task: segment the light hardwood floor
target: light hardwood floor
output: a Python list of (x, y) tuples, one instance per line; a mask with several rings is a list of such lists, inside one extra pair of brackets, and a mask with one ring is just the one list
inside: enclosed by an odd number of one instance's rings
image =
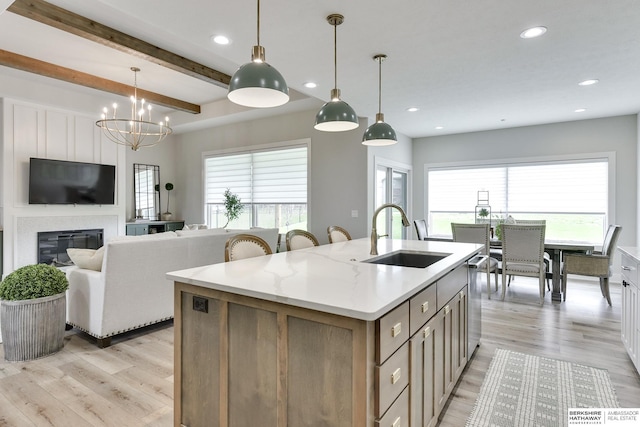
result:
[[(98, 349), (90, 338), (74, 331), (67, 332), (64, 349), (59, 353), (36, 361), (13, 363), (5, 362), (0, 349), (0, 426), (20, 427), (27, 426), (171, 426), (173, 410), (173, 326), (169, 322), (114, 338), (111, 348)], [(620, 342), (620, 285), (612, 284), (613, 308), (609, 307), (599, 293), (599, 287), (592, 282), (569, 280), (569, 300), (562, 304), (546, 302), (543, 307), (538, 306), (537, 285), (528, 278), (518, 277), (512, 283), (505, 302), (500, 301), (496, 293), (490, 301), (483, 292), (483, 334), (481, 343), (467, 367), (442, 416), (440, 426), (453, 427), (463, 426), (472, 409), (484, 377), (496, 348), (504, 348), (608, 369), (622, 407), (640, 407), (640, 379)]]

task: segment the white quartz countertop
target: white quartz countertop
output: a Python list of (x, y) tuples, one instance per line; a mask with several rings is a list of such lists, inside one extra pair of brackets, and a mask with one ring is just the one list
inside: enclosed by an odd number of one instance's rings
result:
[[(166, 276), (171, 280), (213, 289), (370, 321), (378, 318), (437, 280), (481, 250), (481, 245), (463, 243), (382, 239), (378, 241), (378, 256), (370, 256), (370, 239), (365, 238), (338, 243), (328, 244), (306, 249), (170, 272)], [(425, 268), (400, 267), (361, 262), (399, 250), (430, 252), (452, 255)]]
[(640, 262), (640, 247), (617, 247), (620, 251), (625, 253), (636, 260), (636, 261)]

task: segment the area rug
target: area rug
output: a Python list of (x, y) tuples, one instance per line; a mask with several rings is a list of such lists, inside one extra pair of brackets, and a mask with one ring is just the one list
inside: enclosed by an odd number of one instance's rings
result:
[(466, 424), (467, 427), (486, 427), (568, 426), (568, 408), (618, 408), (619, 404), (607, 370), (500, 349), (497, 349), (487, 372), (473, 410)]

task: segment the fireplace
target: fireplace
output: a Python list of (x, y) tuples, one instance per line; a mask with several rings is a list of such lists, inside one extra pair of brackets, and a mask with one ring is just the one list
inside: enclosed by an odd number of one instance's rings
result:
[(66, 252), (67, 248), (76, 248), (97, 249), (104, 245), (104, 229), (87, 229), (83, 230), (70, 230), (58, 231), (38, 232), (37, 237), (38, 241), (37, 252), (38, 263), (50, 264), (56, 266), (66, 266), (73, 265)]

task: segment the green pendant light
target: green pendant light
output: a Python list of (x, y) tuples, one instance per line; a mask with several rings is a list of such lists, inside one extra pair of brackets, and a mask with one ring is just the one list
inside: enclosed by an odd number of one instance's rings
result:
[(237, 104), (249, 107), (262, 108), (274, 107), (282, 105), (288, 102), (289, 98), (289, 91), (286, 82), (281, 74), (273, 67), (265, 62), (265, 51), (264, 47), (260, 45), (260, 0), (257, 0), (257, 45), (252, 47), (252, 61), (243, 65), (235, 72), (231, 79), (227, 96), (229, 100)]
[(337, 25), (344, 23), (344, 17), (339, 14), (332, 14), (327, 17), (328, 23), (334, 27), (334, 89), (331, 90), (331, 100), (324, 105), (317, 114), (314, 127), (317, 130), (333, 132), (346, 131), (356, 129), (359, 125), (357, 116), (354, 110), (345, 102), (340, 99), (340, 91), (337, 87)]
[(367, 128), (363, 136), (362, 144), (373, 146), (384, 146), (396, 144), (397, 140), (396, 134), (393, 128), (388, 124), (384, 122), (384, 116), (381, 110), (381, 63), (388, 57), (383, 54), (378, 54), (372, 58), (379, 63), (379, 107), (378, 112), (376, 115), (376, 122)]

